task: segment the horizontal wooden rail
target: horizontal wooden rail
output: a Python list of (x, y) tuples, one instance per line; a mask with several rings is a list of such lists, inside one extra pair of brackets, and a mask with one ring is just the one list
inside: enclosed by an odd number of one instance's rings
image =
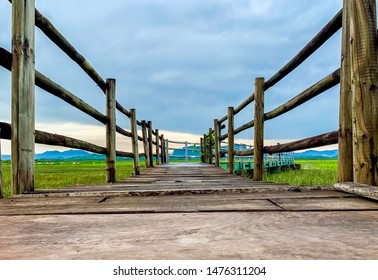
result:
[[(48, 92), (61, 99), (69, 104), (85, 113), (102, 123), (105, 124), (108, 122), (106, 116), (101, 113), (73, 94), (38, 71), (36, 69), (35, 77), (36, 85), (42, 89)], [(0, 65), (7, 69), (11, 71), (12, 58), (12, 54), (6, 50), (0, 47)], [(131, 137), (131, 133), (117, 126), (116, 131), (124, 136)], [(141, 142), (142, 140), (141, 136), (140, 138)]]
[[(338, 131), (331, 132), (312, 137), (288, 143), (271, 146), (265, 146), (263, 151), (266, 153), (278, 153), (291, 152), (306, 149), (315, 148), (338, 143)], [(245, 151), (235, 151), (234, 154), (238, 156), (249, 156), (253, 155), (254, 151), (253, 149)]]
[[(35, 130), (35, 139), (36, 143), (41, 144), (49, 145), (66, 147), (76, 149), (84, 150), (98, 154), (106, 155), (106, 148), (97, 145), (81, 140), (61, 135), (57, 134), (48, 133), (43, 131)], [(8, 123), (0, 122), (1, 134), (1, 138), (4, 139), (11, 140), (11, 125)], [(116, 156), (123, 157), (132, 158), (134, 157), (132, 153), (120, 151), (116, 151)], [(144, 156), (143, 153), (138, 156)]]
[(299, 53), (268, 80), (265, 83), (265, 90), (266, 90), (273, 86), (281, 80), (300, 65), (318, 49), (338, 31), (342, 26), (342, 8), (319, 32)]
[(271, 111), (264, 114), (264, 120), (270, 120), (290, 111), (315, 97), (329, 89), (340, 83), (340, 68), (329, 75), (313, 85), (301, 93), (284, 104), (278, 107)]
[[(284, 104), (278, 107), (271, 111), (264, 114), (264, 120), (270, 120), (290, 111), (295, 108), (317, 96), (322, 93), (340, 83), (340, 69), (338, 69), (301, 93)], [(253, 120), (235, 129), (234, 133), (236, 135), (241, 132), (254, 126), (254, 120)], [(225, 134), (220, 136), (220, 139), (223, 140), (227, 138), (227, 134)]]
[[(321, 30), (301, 51), (284, 66), (269, 79), (265, 83), (265, 92), (285, 77), (300, 65), (318, 49), (338, 31), (342, 26), (342, 10), (340, 10)], [(238, 106), (235, 109), (235, 115), (247, 106), (254, 101), (254, 92)], [(226, 114), (225, 116), (219, 119), (220, 124), (221, 123), (228, 119)]]

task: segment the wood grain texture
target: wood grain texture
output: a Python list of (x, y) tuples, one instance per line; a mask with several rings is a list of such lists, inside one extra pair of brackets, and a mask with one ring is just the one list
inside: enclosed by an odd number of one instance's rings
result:
[(132, 144), (133, 164), (133, 169), (134, 175), (139, 175), (140, 173), (139, 153), (138, 142), (138, 135), (136, 119), (136, 111), (134, 108), (130, 110), (130, 122), (132, 137)]
[(350, 7), (351, 1), (347, 0), (344, 0), (343, 7), (342, 36), (341, 56), (340, 79), (340, 97), (339, 120), (338, 159), (338, 182), (353, 182), (353, 149), (352, 126), (352, 95), (351, 66), (350, 43)]
[(228, 173), (232, 174), (233, 172), (234, 174), (234, 108), (232, 107), (228, 107)]
[(214, 141), (215, 149), (214, 147), (215, 155), (215, 166), (219, 166), (220, 164), (220, 147), (219, 134), (220, 130), (218, 120), (216, 119), (214, 119)]
[(254, 177), (253, 177), (255, 181), (263, 181), (264, 165), (264, 150), (263, 152), (264, 146), (264, 78), (255, 78), (255, 102), (254, 125)]
[(149, 162), (150, 167), (152, 167), (154, 166), (153, 157), (153, 142), (152, 125), (152, 121), (148, 121), (148, 142), (149, 160), (150, 164)]
[(352, 0), (349, 7), (350, 23), (350, 40), (352, 83), (353, 98), (352, 103), (353, 133), (353, 152), (354, 174), (354, 181), (358, 183), (368, 184), (376, 186), (378, 183), (378, 124), (378, 91), (377, 87), (378, 71), (377, 29), (376, 10), (376, 0), (370, 0), (362, 1)]
[(13, 194), (18, 194), (34, 190), (34, 169), (35, 139), (34, 135), (35, 123), (35, 34), (34, 30), (35, 20), (35, 0), (14, 0), (12, 4), (12, 51), (13, 55), (12, 60), (12, 110), (11, 115), (13, 129), (12, 130), (12, 146), (11, 150), (12, 160), (12, 188)]
[(106, 156), (106, 179), (107, 183), (116, 183), (116, 110), (115, 106), (116, 96), (116, 79), (106, 79), (107, 86), (106, 93), (106, 114), (107, 118), (106, 131), (106, 151), (107, 149)]

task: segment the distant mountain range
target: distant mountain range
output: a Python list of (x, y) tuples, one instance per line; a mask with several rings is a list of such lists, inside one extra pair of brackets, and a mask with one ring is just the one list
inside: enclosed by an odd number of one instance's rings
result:
[[(36, 154), (35, 159), (38, 160), (101, 160), (105, 159), (105, 155), (94, 154), (92, 153), (80, 150), (68, 150), (63, 152), (57, 151), (47, 151), (40, 154)], [(326, 150), (322, 151), (310, 150), (303, 152), (297, 152), (293, 154), (296, 159), (337, 159), (338, 155), (338, 150), (337, 149), (333, 150)], [(2, 160), (10, 160), (10, 155), (2, 155)]]

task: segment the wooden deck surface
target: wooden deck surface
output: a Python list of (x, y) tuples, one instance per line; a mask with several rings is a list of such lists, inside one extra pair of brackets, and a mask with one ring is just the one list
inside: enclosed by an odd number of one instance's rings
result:
[(165, 165), (143, 171), (143, 175), (112, 185), (86, 186), (73, 186), (58, 190), (40, 190), (31, 194), (0, 200), (0, 259), (378, 259), (378, 202), (328, 188), (310, 187), (302, 188), (258, 182), (225, 173), (222, 169), (206, 165)]

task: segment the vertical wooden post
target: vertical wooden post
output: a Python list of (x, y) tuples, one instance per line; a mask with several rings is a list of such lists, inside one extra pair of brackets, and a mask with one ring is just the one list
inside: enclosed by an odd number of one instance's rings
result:
[(165, 140), (166, 144), (165, 143), (166, 147), (165, 149), (166, 151), (166, 163), (169, 164), (169, 140), (167, 139)]
[(204, 150), (205, 152), (204, 145), (204, 138), (200, 138), (201, 152), (201, 163), (205, 163), (204, 158)]
[(234, 108), (232, 107), (228, 107), (228, 173), (233, 174), (234, 172)]
[(255, 104), (254, 127), (254, 181), (263, 181), (264, 164), (263, 160), (264, 160), (263, 156), (264, 140), (264, 82), (264, 78), (255, 78)]
[(165, 164), (166, 162), (166, 156), (165, 145), (165, 141), (163, 133), (161, 136), (161, 145), (162, 151), (161, 155), (162, 159), (162, 164)]
[(212, 132), (212, 128), (209, 128), (209, 153), (208, 157), (209, 155), (208, 162), (210, 164), (212, 164), (213, 159), (212, 144), (213, 135)]
[(3, 176), (1, 175), (3, 175), (2, 170), (2, 160), (1, 145), (1, 128), (0, 131), (0, 199), (4, 197), (3, 190), (3, 179), (2, 181)]
[(130, 122), (131, 126), (132, 142), (133, 164), (134, 175), (140, 175), (140, 170), (139, 155), (138, 140), (137, 121), (136, 117), (136, 113), (135, 109), (131, 109), (130, 112)]
[(156, 165), (159, 165), (160, 163), (160, 146), (159, 148), (160, 144), (159, 133), (159, 129), (156, 129), (155, 132), (156, 149)]
[(35, 144), (35, 64), (35, 0), (13, 0), (12, 9), (12, 113), (12, 131), (11, 135), (12, 143), (12, 149), (11, 153), (12, 161), (12, 188), (13, 194), (17, 194), (34, 191), (35, 163), (34, 164)]
[(153, 137), (152, 130), (152, 122), (150, 121), (148, 121), (148, 137), (149, 155), (150, 167), (153, 167), (153, 142), (152, 135)]
[(107, 118), (106, 131), (106, 148), (107, 150), (106, 157), (107, 183), (116, 183), (116, 98), (115, 93), (116, 83), (115, 79), (107, 79), (106, 82), (107, 86), (106, 91), (106, 114)]
[(145, 158), (145, 163), (147, 168), (151, 167), (150, 166), (149, 149), (148, 141), (147, 130), (147, 125), (145, 120), (142, 120), (142, 133), (143, 143)]
[(339, 123), (338, 155), (338, 182), (353, 182), (353, 153), (352, 130), (352, 100), (351, 77), (350, 35), (350, 14), (349, 16), (351, 2), (348, 0), (344, 0), (343, 16), (342, 39), (341, 61), (340, 76), (340, 100)]
[(205, 133), (203, 136), (204, 141), (204, 145), (203, 146), (204, 150), (203, 155), (204, 163), (208, 163), (207, 154), (207, 136)]
[(352, 87), (352, 112), (353, 134), (353, 153), (354, 175), (354, 182), (372, 185), (376, 186), (378, 182), (378, 168), (377, 164), (378, 156), (378, 86), (377, 82), (378, 68), (377, 31), (376, 6), (376, 0), (366, 0), (362, 1), (350, 0), (350, 5), (345, 6), (349, 9), (348, 13), (350, 17), (350, 41), (351, 63)]
[(218, 119), (214, 119), (214, 136), (215, 154), (215, 166), (219, 167), (220, 165), (220, 144), (219, 137), (220, 131), (219, 126)]

